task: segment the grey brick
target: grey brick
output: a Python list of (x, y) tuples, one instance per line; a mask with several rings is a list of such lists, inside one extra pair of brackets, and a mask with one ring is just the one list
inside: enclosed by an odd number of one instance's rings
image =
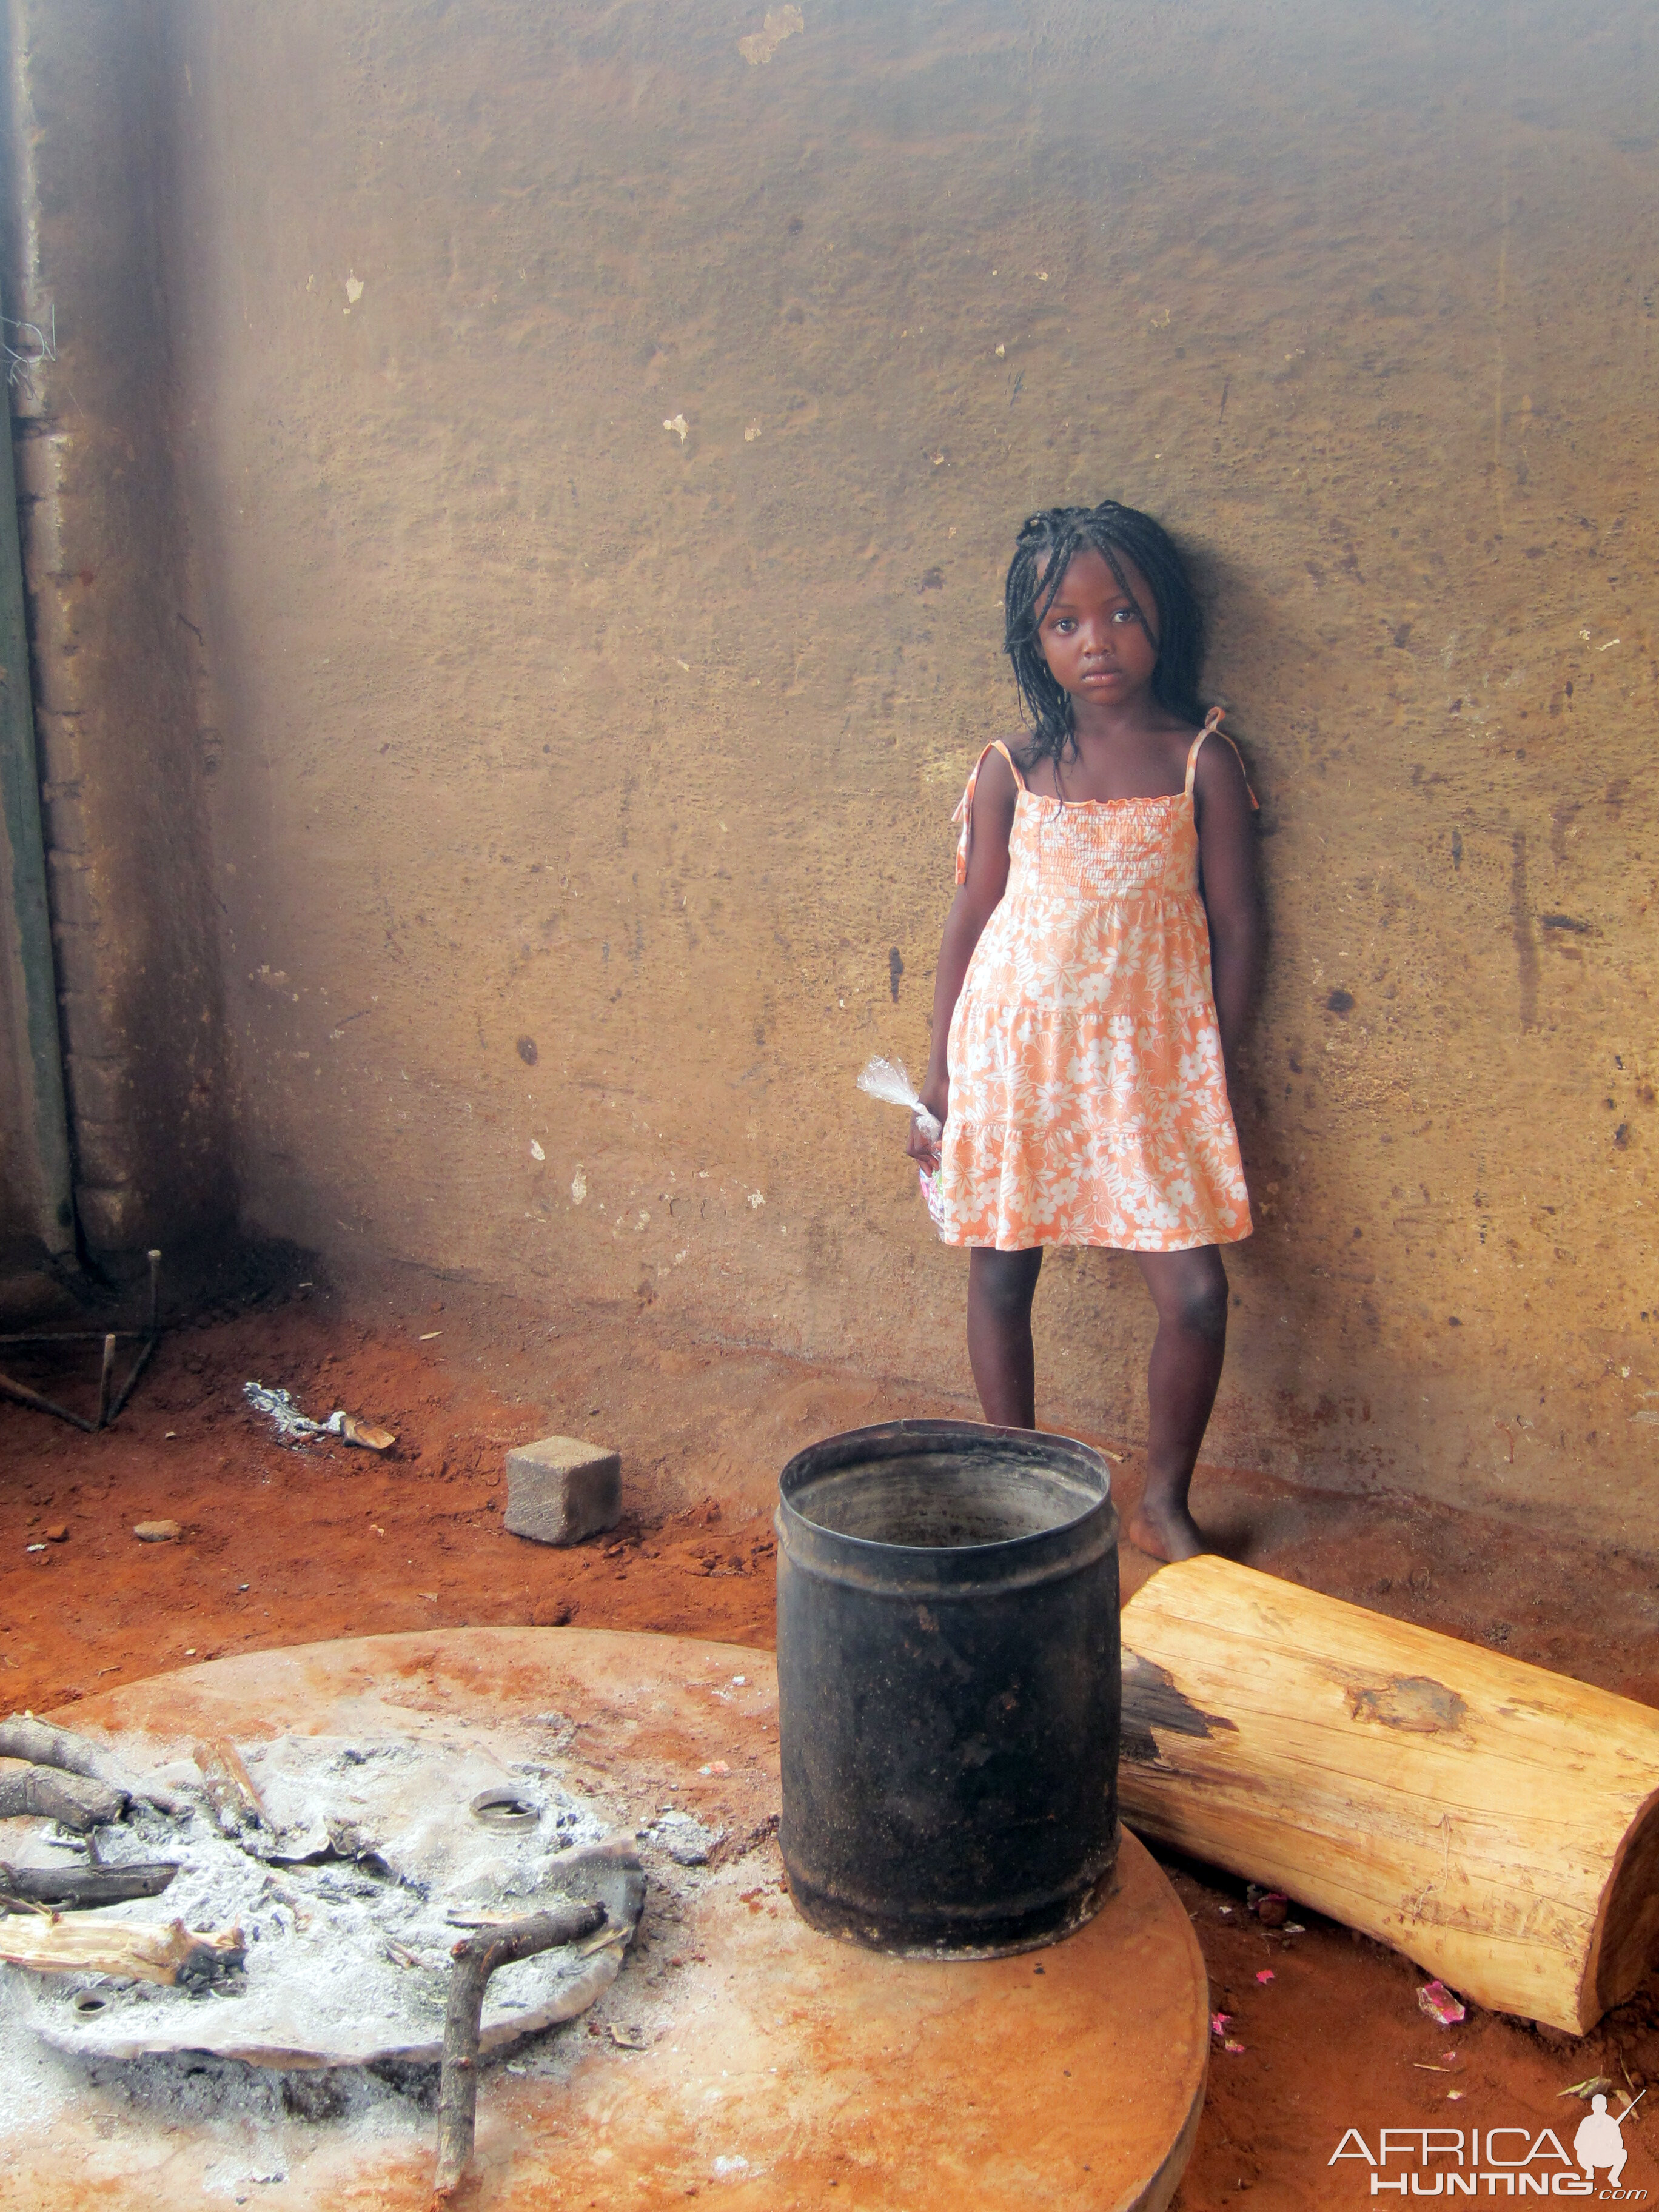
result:
[(616, 1526), (621, 1513), (620, 1455), (580, 1439), (554, 1435), (511, 1450), (507, 1456), (508, 1496), (504, 1526), (510, 1533), (553, 1545), (570, 1545)]

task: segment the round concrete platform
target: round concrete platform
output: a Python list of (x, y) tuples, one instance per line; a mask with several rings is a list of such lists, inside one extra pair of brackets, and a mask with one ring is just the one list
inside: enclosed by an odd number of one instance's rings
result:
[[(536, 2048), (557, 2063), (483, 2076), (475, 2177), (465, 2202), (483, 2208), (666, 2206), (713, 2193), (722, 2212), (822, 2204), (840, 2212), (1121, 2212), (1166, 2206), (1187, 2161), (1202, 2103), (1209, 2043), (1206, 1976), (1188, 1917), (1149, 1855), (1126, 1833), (1117, 1893), (1083, 1931), (1049, 1949), (994, 1961), (944, 1964), (895, 1961), (814, 1934), (789, 1907), (774, 1834), (779, 1793), (775, 1670), (769, 1653), (687, 1638), (570, 1630), (484, 1629), (374, 1638), (249, 1655), (143, 1681), (73, 1709), (76, 1728), (121, 1738), (132, 1760), (173, 1756), (207, 1735), (253, 1743), (288, 1732), (464, 1741), (478, 1730), (499, 1753), (545, 1753), (550, 1715), (562, 1717), (558, 1769), (615, 1826), (639, 1827), (678, 1805), (726, 1838), (678, 1899), (655, 1889), (636, 1950), (596, 2011)], [(410, 2106), (371, 2127), (267, 2113), (257, 2125), (184, 2118), (130, 2098), (110, 2068), (0, 2143), (0, 2204), (118, 2209), (248, 2203), (264, 2212), (399, 2212), (429, 2202), (433, 2123)]]

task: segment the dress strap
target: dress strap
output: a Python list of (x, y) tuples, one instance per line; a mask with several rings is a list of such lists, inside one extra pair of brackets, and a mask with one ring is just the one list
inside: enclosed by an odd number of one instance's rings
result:
[(1002, 740), (994, 740), (985, 747), (971, 771), (962, 799), (951, 819), (961, 825), (956, 862), (955, 881), (958, 886), (965, 881), (972, 836), (974, 799), (978, 777), (991, 750), (999, 751), (1006, 761), (1019, 792), (1025, 792), (1027, 786), (1007, 746)]
[(1243, 757), (1236, 744), (1221, 727), (1224, 709), (1218, 706), (1211, 708), (1200, 730), (1195, 735), (1188, 754), (1183, 794), (1190, 800), (1194, 796), (1196, 767), (1199, 752), (1206, 738), (1212, 734), (1219, 734), (1233, 750), (1245, 777), (1245, 786), (1251, 809), (1259, 811), (1259, 803), (1249, 784)]

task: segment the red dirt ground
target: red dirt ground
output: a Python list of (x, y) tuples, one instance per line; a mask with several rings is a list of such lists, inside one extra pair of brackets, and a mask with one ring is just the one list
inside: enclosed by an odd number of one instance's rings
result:
[[(891, 1414), (968, 1411), (948, 1397), (764, 1354), (672, 1340), (645, 1314), (546, 1316), (401, 1281), (333, 1293), (315, 1285), (171, 1333), (116, 1428), (95, 1437), (0, 1401), (0, 1708), (54, 1709), (119, 1681), (259, 1646), (434, 1626), (514, 1622), (678, 1632), (770, 1645), (775, 1619), (769, 1501), (781, 1462), (809, 1438)], [(1328, 2163), (1347, 2128), (1449, 2126), (1553, 2128), (1566, 2142), (1588, 2106), (1561, 2092), (1597, 2073), (1638, 2091), (1659, 2073), (1659, 1980), (1581, 2041), (1476, 2011), (1456, 2030), (1437, 2029), (1417, 2008), (1422, 1974), (1401, 1958), (1304, 1913), (1308, 1932), (1291, 1938), (1259, 1926), (1231, 1879), (1177, 1865), (1169, 1870), (1194, 1922), (1238, 2056), (1216, 2050), (1201, 2135), (1176, 2205), (1197, 2212), (1234, 2202), (1306, 2212), (1370, 2200), (1365, 2166)], [(1396, 1496), (1328, 1493), (1206, 1469), (1194, 1503), (1224, 1550), (1266, 1570), (1659, 1705), (1654, 1564), (1529, 1516), (1459, 1512)], [(519, 1542), (501, 1530), (506, 1447), (551, 1430), (596, 1435), (622, 1448), (630, 1512), (611, 1538), (568, 1552)], [(285, 1449), (242, 1403), (247, 1378), (289, 1388), (315, 1417), (341, 1406), (398, 1434), (386, 1460), (338, 1444)], [(1628, 2128), (1625, 2186), (1659, 2196), (1659, 2142), (1644, 2103)], [(183, 1524), (181, 1542), (139, 1544), (132, 1524), (163, 1516)], [(57, 1365), (27, 1376), (64, 1397), (91, 1388)], [(1126, 1595), (1150, 1569), (1125, 1547)], [(1119, 1480), (1121, 1505), (1137, 1491), (1132, 1452)]]

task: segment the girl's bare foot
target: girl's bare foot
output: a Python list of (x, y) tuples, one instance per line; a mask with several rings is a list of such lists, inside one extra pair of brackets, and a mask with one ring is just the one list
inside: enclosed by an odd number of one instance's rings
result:
[(1160, 1508), (1142, 1504), (1129, 1517), (1127, 1534), (1137, 1548), (1164, 1563), (1174, 1563), (1199, 1555), (1208, 1548), (1202, 1535), (1184, 1505)]

